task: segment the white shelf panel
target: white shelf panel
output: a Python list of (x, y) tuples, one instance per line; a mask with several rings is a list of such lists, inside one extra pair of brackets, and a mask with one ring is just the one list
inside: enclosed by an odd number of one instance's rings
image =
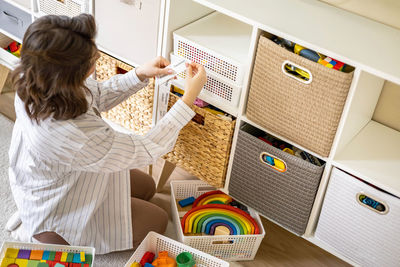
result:
[(397, 196), (400, 196), (400, 132), (392, 129), (374, 121), (370, 121), (334, 159), (333, 164), (338, 167), (376, 186)]
[(247, 59), (252, 32), (252, 26), (248, 25), (228, 16), (221, 14), (214, 13), (214, 14), (205, 17), (182, 28), (175, 31), (175, 33), (197, 44), (212, 50), (220, 54), (233, 59), (240, 63), (245, 63)]
[(307, 149), (300, 145), (294, 142), (275, 133), (263, 127), (256, 123), (255, 123), (249, 119), (244, 115), (241, 118), (241, 120), (263, 131), (274, 136), (279, 139), (292, 145), (314, 156), (325, 161), (326, 163), (328, 160), (329, 159)]
[(400, 84), (400, 69), (397, 64), (400, 60), (400, 54), (397, 47), (400, 42), (400, 30), (315, 0), (302, 1), (284, 0), (254, 0), (250, 1), (236, 0), (193, 0), (199, 3), (225, 14), (226, 14), (264, 30), (299, 43), (309, 48), (313, 49), (354, 66), (361, 67), (366, 70), (391, 81)]

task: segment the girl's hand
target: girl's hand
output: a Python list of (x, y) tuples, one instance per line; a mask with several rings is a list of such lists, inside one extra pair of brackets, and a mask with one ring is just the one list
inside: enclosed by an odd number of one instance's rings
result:
[(145, 65), (140, 66), (135, 69), (137, 77), (142, 81), (149, 78), (157, 76), (161, 76), (171, 74), (173, 74), (173, 70), (164, 68), (171, 64), (170, 63), (167, 59), (166, 59), (160, 56), (151, 61), (144, 64)]
[(181, 99), (188, 105), (192, 105), (196, 99), (203, 87), (207, 80), (206, 72), (204, 67), (202, 65), (195, 63), (189, 63), (191, 64), (186, 64), (187, 69), (186, 70), (187, 75), (185, 85), (185, 90), (184, 95)]

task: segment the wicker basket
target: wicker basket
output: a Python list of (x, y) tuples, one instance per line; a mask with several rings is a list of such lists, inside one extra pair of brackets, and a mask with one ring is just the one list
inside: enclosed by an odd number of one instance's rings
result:
[[(224, 186), (225, 179), (235, 122), (222, 119), (222, 118), (195, 106), (192, 108), (198, 115), (196, 116), (204, 118), (204, 125), (191, 121), (181, 131), (173, 151), (164, 156), (165, 159), (173, 163), (212, 185), (219, 188)], [(154, 95), (154, 82), (151, 82), (148, 86), (140, 91), (109, 111), (102, 114), (103, 117), (118, 123), (127, 128), (132, 130), (136, 133), (142, 135), (148, 132), (151, 127), (152, 123), (153, 99)], [(105, 80), (118, 73), (122, 70), (128, 71), (133, 68), (103, 53), (96, 64), (96, 76), (98, 80)], [(170, 94), (169, 108), (178, 100), (177, 96)]]
[[(119, 124), (133, 131), (137, 134), (143, 135), (150, 130), (152, 123), (153, 97), (154, 91), (154, 81), (152, 80), (148, 86), (133, 95), (123, 102), (107, 112), (102, 113), (103, 117)], [(101, 52), (101, 56), (96, 64), (96, 79), (100, 81), (106, 80), (119, 73), (122, 73), (133, 69), (133, 67), (113, 58)]]
[[(295, 54), (281, 47), (262, 35), (259, 41), (246, 113), (249, 119), (276, 134), (284, 137), (300, 145), (325, 157), (329, 155), (353, 76), (353, 72), (346, 73), (331, 69)], [(312, 76), (308, 83), (301, 82), (285, 74), (282, 67), (287, 63), (297, 65), (309, 71)]]
[[(177, 141), (173, 151), (166, 155), (165, 159), (188, 171), (190, 173), (218, 188), (224, 187), (225, 179), (234, 129), (235, 121), (228, 121), (223, 119), (218, 116), (196, 106), (192, 106), (193, 110), (196, 112), (197, 116), (204, 118), (204, 125), (198, 123), (192, 120), (181, 130)], [(171, 93), (169, 103), (170, 108), (179, 98)]]
[[(302, 235), (305, 231), (324, 167), (314, 165), (304, 160), (272, 146), (252, 135), (251, 129), (241, 130), (239, 132), (238, 138), (229, 185), (229, 192), (232, 197), (255, 209), (266, 217), (298, 235)], [(264, 153), (266, 153), (280, 159), (286, 164), (286, 171), (281, 172), (269, 167), (260, 160), (260, 156)]]

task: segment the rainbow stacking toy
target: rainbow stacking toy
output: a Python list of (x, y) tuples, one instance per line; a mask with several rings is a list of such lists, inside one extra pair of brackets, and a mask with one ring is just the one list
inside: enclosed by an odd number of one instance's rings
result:
[(249, 214), (238, 208), (228, 205), (233, 199), (227, 195), (220, 191), (216, 190), (204, 194), (198, 197), (193, 204), (193, 208), (185, 214), (181, 220), (181, 224), (184, 234), (194, 234), (203, 233), (211, 235), (214, 235), (215, 229), (219, 226), (223, 226), (229, 229), (229, 235), (240, 235), (259, 234), (260, 232), (259, 228), (256, 222)]

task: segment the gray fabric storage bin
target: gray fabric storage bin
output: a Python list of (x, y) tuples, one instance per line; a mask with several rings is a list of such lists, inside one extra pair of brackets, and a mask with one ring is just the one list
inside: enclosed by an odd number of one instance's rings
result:
[(19, 38), (22, 39), (25, 32), (28, 27), (32, 22), (32, 18), (30, 14), (8, 3), (3, 0), (0, 0), (0, 28), (4, 30), (9, 33), (10, 33)]
[[(241, 129), (239, 132), (237, 145), (235, 153), (229, 186), (229, 194), (234, 198), (253, 208), (266, 217), (276, 222), (291, 231), (301, 236), (305, 231), (323, 170), (324, 166), (316, 166), (302, 159), (282, 151), (270, 145)], [(275, 170), (260, 161), (260, 153), (266, 152), (284, 161), (287, 169), (284, 173)]]

